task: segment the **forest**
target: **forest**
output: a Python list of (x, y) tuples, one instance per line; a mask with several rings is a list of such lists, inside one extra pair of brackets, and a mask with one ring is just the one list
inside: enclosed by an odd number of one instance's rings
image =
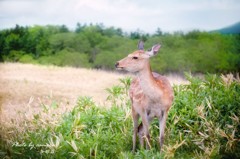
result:
[(77, 23), (75, 30), (71, 30), (66, 25), (28, 26), (21, 26), (17, 25), (13, 28), (0, 30), (0, 62), (14, 62), (40, 64), (46, 65), (69, 66), (76, 67), (93, 68), (109, 70), (114, 69), (114, 63), (136, 49), (137, 44), (140, 38), (145, 41), (145, 48), (150, 48), (153, 44), (160, 43), (162, 47), (159, 54), (151, 60), (151, 64), (154, 71), (165, 73), (180, 73), (184, 72), (201, 73), (219, 73), (240, 72), (240, 34), (223, 34), (216, 32), (206, 32), (195, 30), (186, 33), (179, 31), (172, 33), (163, 32), (159, 27), (154, 34), (149, 34), (138, 30), (134, 32), (126, 33), (121, 28), (107, 27), (102, 24), (89, 24), (89, 25)]

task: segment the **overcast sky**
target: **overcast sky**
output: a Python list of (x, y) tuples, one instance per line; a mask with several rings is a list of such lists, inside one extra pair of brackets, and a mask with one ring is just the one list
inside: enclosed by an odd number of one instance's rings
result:
[(58, 25), (64, 24), (71, 29), (75, 29), (77, 22), (82, 24), (97, 23), (102, 23), (108, 27), (112, 26), (121, 28), (125, 31), (135, 31), (138, 29), (146, 33), (154, 33), (159, 28), (165, 32), (170, 32), (182, 30), (183, 31), (187, 31), (195, 29), (199, 29), (203, 31), (207, 31), (221, 28), (235, 23), (240, 21), (240, 0), (0, 0), (0, 29), (13, 27), (17, 24), (22, 26), (45, 25), (49, 24)]

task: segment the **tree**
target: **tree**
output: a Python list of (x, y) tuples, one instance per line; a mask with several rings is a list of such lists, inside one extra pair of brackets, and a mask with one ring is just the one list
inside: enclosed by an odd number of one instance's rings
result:
[(159, 28), (157, 28), (156, 33), (154, 35), (158, 36), (162, 36), (163, 34), (162, 30)]
[(63, 33), (69, 32), (69, 30), (66, 25), (61, 25), (59, 31)]

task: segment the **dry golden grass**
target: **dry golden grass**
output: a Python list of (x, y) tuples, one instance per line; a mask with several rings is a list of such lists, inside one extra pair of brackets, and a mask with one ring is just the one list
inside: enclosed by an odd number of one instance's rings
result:
[(102, 105), (104, 102), (107, 96), (105, 89), (113, 85), (118, 83), (118, 79), (124, 76), (116, 73), (95, 70), (64, 67), (64, 68), (52, 66), (43, 66), (27, 64), (9, 63), (2, 63), (0, 66), (0, 89), (1, 119), (8, 120), (12, 119), (17, 117), (19, 111), (27, 111), (29, 105), (34, 112), (41, 108), (43, 104), (50, 105), (54, 102), (58, 103), (58, 104), (61, 109), (70, 108), (74, 106), (78, 97), (81, 96), (89, 96), (93, 98), (93, 100)]
[[(35, 114), (41, 114), (42, 118), (49, 121), (56, 122), (58, 115), (54, 116), (57, 118), (52, 119), (51, 113), (57, 114), (61, 115), (61, 114), (70, 110), (74, 107), (79, 96), (87, 96), (92, 97), (95, 102), (102, 106), (106, 106), (107, 93), (105, 89), (117, 84), (119, 84), (119, 78), (123, 78), (125, 76), (116, 72), (110, 72), (79, 68), (64, 67), (48, 66), (44, 66), (28, 64), (10, 63), (0, 63), (0, 124), (9, 127), (13, 126), (24, 129), (25, 126), (22, 126), (22, 121), (33, 119)], [(175, 75), (168, 75), (169, 79), (172, 84), (176, 84), (187, 83), (184, 79)], [(46, 114), (42, 113), (45, 107), (50, 107), (52, 106), (56, 106), (58, 108), (49, 110)]]

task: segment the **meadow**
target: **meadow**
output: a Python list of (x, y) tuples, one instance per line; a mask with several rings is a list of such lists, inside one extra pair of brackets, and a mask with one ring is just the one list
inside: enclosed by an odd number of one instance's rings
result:
[(65, 67), (31, 65), (29, 64), (20, 64), (4, 63), (0, 65), (1, 102), (0, 153), (0, 158), (125, 158), (239, 158), (240, 156), (240, 80), (238, 74), (218, 75), (213, 75), (209, 74), (199, 77), (194, 77), (190, 74), (185, 74), (185, 80), (179, 77), (180, 81), (172, 77), (174, 76), (168, 76), (174, 88), (175, 98), (173, 106), (170, 111), (167, 122), (166, 139), (161, 155), (158, 150), (158, 122), (154, 120), (151, 126), (151, 133), (152, 139), (151, 146), (151, 150), (144, 150), (139, 147), (136, 153), (131, 153), (132, 141), (132, 124), (130, 103), (127, 91), (132, 77), (127, 74), (119, 74), (111, 72)]

